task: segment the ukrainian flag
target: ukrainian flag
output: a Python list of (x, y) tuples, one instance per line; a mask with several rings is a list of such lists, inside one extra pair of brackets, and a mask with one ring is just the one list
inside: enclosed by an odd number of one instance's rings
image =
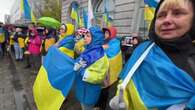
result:
[(157, 7), (159, 0), (144, 0), (145, 5), (144, 12), (144, 19), (148, 22), (150, 23), (153, 19), (154, 18), (155, 8)]
[(107, 11), (105, 12), (104, 13), (103, 18), (105, 23), (108, 28), (109, 26), (110, 28), (111, 24), (110, 18)]
[(87, 28), (88, 24), (88, 16), (87, 12), (83, 9), (83, 13), (82, 11), (83, 15), (83, 23), (85, 28)]
[[(184, 104), (189, 108), (192, 110), (195, 109), (195, 83), (191, 76), (190, 76), (184, 71), (176, 66), (162, 50), (156, 45), (154, 45), (148, 54), (139, 67), (134, 73), (132, 78), (128, 83), (123, 92), (123, 98), (127, 107), (128, 110), (149, 110), (153, 109), (158, 110), (165, 110), (171, 106), (173, 105), (180, 104)], [(130, 70), (141, 55), (151, 43), (151, 42), (148, 41), (143, 43), (135, 49), (134, 53), (125, 66), (120, 76), (122, 82), (124, 81)]]
[(62, 34), (64, 35), (60, 37), (59, 44), (59, 50), (65, 54), (71, 57), (72, 58), (74, 58), (74, 45), (75, 47), (74, 34), (73, 36), (74, 32), (74, 25), (70, 24), (66, 24), (67, 31), (65, 32), (67, 33)]
[(71, 8), (71, 13), (70, 17), (74, 20), (76, 21), (76, 22), (79, 26), (83, 24), (79, 22), (81, 22), (81, 18), (79, 17), (78, 10), (79, 6), (78, 6), (77, 2), (73, 2), (71, 5), (72, 9)]
[(111, 26), (111, 22), (107, 8), (108, 6), (109, 8), (107, 1), (108, 0), (104, 0), (104, 10), (103, 19), (107, 27), (110, 27)]
[(73, 70), (74, 63), (74, 59), (64, 54), (55, 47), (53, 46), (51, 47), (50, 47), (48, 52), (46, 56), (44, 58), (44, 62), (40, 69), (36, 79), (34, 83), (33, 90), (34, 99), (38, 110), (59, 110), (63, 102), (67, 96), (74, 82), (76, 73)]
[(35, 22), (36, 19), (30, 6), (28, 2), (28, 0), (21, 0), (20, 4), (21, 3), (20, 7), (21, 13), (21, 14), (24, 18), (24, 19), (28, 20), (32, 20), (30, 21)]
[(109, 69), (108, 74), (109, 72), (108, 77), (108, 86), (112, 85), (114, 82), (118, 80), (119, 73), (121, 72), (122, 68), (122, 56), (120, 48), (120, 41), (118, 39), (114, 38), (115, 39), (111, 39), (108, 43), (108, 47), (110, 48), (105, 49), (105, 52), (109, 60)]
[(3, 29), (4, 28), (0, 28), (0, 43), (6, 42), (5, 41), (5, 35)]

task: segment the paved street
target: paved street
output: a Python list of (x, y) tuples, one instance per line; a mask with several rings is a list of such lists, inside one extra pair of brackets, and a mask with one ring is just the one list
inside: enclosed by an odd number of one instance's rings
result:
[(14, 62), (16, 61), (9, 59), (12, 57), (4, 57), (4, 58), (0, 60), (0, 110), (36, 110), (33, 99), (32, 90), (33, 83), (36, 75), (30, 72), (28, 71), (30, 70), (23, 69), (24, 65), (24, 63), (22, 62)]
[(9, 71), (9, 65), (10, 67), (9, 63), (10, 64), (8, 60), (7, 59), (7, 58), (3, 60), (0, 60), (0, 109), (3, 110), (15, 110), (16, 108), (14, 97), (14, 92), (12, 91), (14, 91), (12, 79), (13, 79), (13, 77), (11, 73), (11, 71)]
[[(37, 73), (32, 73), (34, 72), (30, 69), (24, 69), (25, 65), (25, 61), (21, 62), (16, 62), (13, 57), (14, 56), (10, 57), (8, 56), (1, 59), (0, 60), (0, 110), (36, 110), (35, 104), (34, 103), (32, 89), (35, 78)], [(71, 92), (68, 97), (67, 99), (62, 106), (63, 107), (59, 110), (81, 110), (80, 105), (76, 99), (73, 94), (73, 92)]]

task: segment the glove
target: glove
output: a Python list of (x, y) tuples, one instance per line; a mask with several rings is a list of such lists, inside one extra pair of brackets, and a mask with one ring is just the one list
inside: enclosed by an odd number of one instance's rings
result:
[(86, 61), (85, 62), (82, 58), (78, 61), (80, 62), (75, 63), (73, 70), (78, 71), (81, 67), (84, 68), (87, 66)]
[(76, 71), (77, 71), (83, 66), (81, 64), (77, 63), (75, 63), (74, 66), (73, 70)]
[(88, 65), (86, 64), (87, 62), (81, 58), (79, 62), (80, 65), (84, 68)]

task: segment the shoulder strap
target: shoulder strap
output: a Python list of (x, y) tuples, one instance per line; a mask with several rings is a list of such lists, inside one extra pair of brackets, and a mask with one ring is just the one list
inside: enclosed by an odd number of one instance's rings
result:
[(150, 51), (151, 49), (155, 44), (154, 42), (151, 44), (150, 45), (139, 58), (133, 66), (128, 73), (128, 74), (123, 81), (121, 85), (120, 85), (122, 89), (125, 89), (128, 83), (132, 77), (135, 72), (143, 61)]

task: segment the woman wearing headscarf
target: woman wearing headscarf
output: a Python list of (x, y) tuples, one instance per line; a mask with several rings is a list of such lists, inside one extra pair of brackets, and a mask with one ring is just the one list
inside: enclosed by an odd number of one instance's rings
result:
[(84, 36), (85, 48), (84, 52), (76, 59), (76, 64), (75, 62), (74, 70), (77, 71), (76, 81), (75, 88), (76, 97), (79, 101), (81, 104), (83, 110), (92, 110), (98, 99), (100, 95), (101, 89), (101, 85), (103, 82), (103, 81), (105, 78), (109, 65), (108, 59), (106, 55), (102, 46), (104, 38), (103, 32), (102, 31), (98, 26), (94, 26), (89, 29)]
[[(129, 59), (120, 76), (122, 82), (119, 86), (119, 97), (117, 96), (112, 99), (110, 104), (114, 107), (125, 107), (130, 110), (146, 110), (150, 109), (165, 110), (195, 110), (195, 68), (194, 70), (195, 62), (195, 46), (191, 43), (195, 38), (195, 0), (161, 0), (156, 10), (155, 15), (150, 30), (149, 34), (150, 40), (143, 43), (137, 47), (133, 53), (132, 57)], [(125, 103), (124, 105), (123, 100)], [(117, 106), (114, 105), (117, 104)]]
[(104, 85), (102, 91), (101, 90), (101, 95), (98, 101), (97, 106), (98, 106), (102, 109), (100, 110), (110, 110), (111, 108), (109, 106), (109, 101), (115, 94), (117, 88), (116, 87), (118, 79), (119, 73), (121, 72), (122, 68), (122, 56), (120, 46), (120, 41), (121, 40), (117, 39), (117, 30), (116, 28), (112, 26), (113, 27), (104, 28), (102, 29), (104, 33), (104, 42), (103, 47), (107, 56), (109, 60), (109, 68), (108, 72), (104, 81)]
[[(32, 57), (28, 59), (30, 59), (30, 66), (34, 67), (36, 71), (37, 69), (38, 71), (38, 69), (40, 65), (40, 51), (41, 43), (41, 39), (38, 35), (38, 33), (36, 29), (31, 29), (29, 32), (28, 48), (28, 50), (29, 54), (30, 52), (30, 57)], [(34, 72), (36, 72), (35, 70)]]
[(74, 38), (74, 25), (70, 24), (62, 24), (62, 26), (60, 28), (60, 33), (59, 40), (56, 44), (56, 45), (60, 50), (60, 51), (69, 56), (73, 58), (74, 58), (74, 47), (75, 43)]

